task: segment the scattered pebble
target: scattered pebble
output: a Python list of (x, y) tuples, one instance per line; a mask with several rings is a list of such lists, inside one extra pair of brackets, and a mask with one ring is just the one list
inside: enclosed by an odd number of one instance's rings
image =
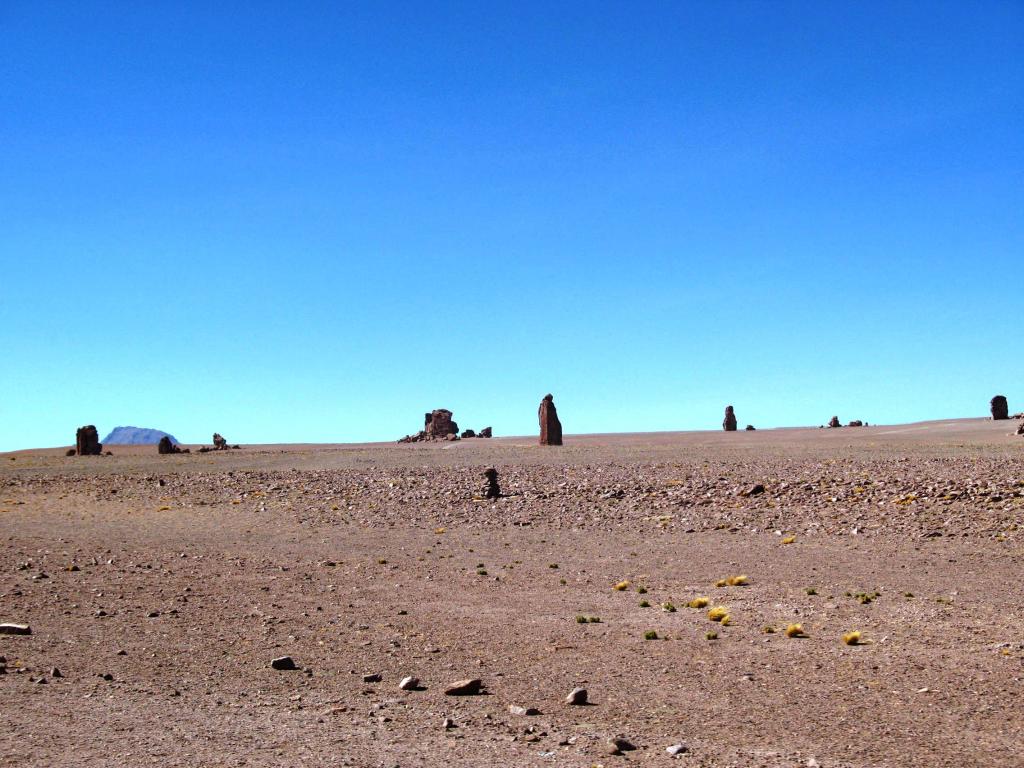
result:
[(524, 707), (516, 705), (510, 705), (509, 710), (510, 714), (518, 716), (534, 716), (542, 714), (539, 709), (532, 707)]
[(624, 737), (613, 737), (608, 740), (606, 747), (608, 754), (615, 755), (619, 755), (628, 751), (634, 751), (638, 748), (634, 744)]

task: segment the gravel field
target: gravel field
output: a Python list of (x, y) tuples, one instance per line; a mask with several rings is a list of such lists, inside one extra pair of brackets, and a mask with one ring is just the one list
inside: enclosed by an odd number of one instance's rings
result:
[[(30, 635), (0, 634), (1, 766), (627, 766), (1024, 766), (1024, 528), (1024, 438), (1011, 435), (1017, 423), (964, 419), (888, 427), (570, 436), (562, 448), (536, 446), (530, 437), (411, 445), (255, 446), (220, 453), (158, 456), (155, 448), (114, 448), (110, 457), (65, 457), (59, 448), (0, 455), (0, 622), (31, 625)], [(483, 469), (497, 467), (503, 497), (483, 499)], [(482, 681), (480, 695), (446, 696), (445, 688), (464, 678)], [(576, 686), (588, 690), (588, 705), (564, 703)], [(273, 658), (291, 656), (296, 670), (272, 669)], [(408, 675), (420, 679), (413, 690), (398, 687)], [(725, 622), (708, 618), (715, 607), (724, 607)], [(745, 575), (746, 585), (715, 585)]]

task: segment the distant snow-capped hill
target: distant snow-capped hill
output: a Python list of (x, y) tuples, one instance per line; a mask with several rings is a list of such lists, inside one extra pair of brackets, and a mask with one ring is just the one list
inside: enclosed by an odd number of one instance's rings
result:
[(168, 436), (173, 444), (178, 444), (178, 440), (174, 436), (162, 431), (154, 429), (129, 426), (117, 426), (101, 441), (105, 445), (141, 445), (158, 444), (162, 437)]

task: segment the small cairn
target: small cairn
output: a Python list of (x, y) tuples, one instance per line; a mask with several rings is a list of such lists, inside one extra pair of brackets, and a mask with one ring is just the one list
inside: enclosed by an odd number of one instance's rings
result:
[(737, 420), (734, 412), (734, 408), (731, 404), (725, 407), (725, 414), (722, 426), (724, 431), (737, 431)]
[(1008, 403), (1006, 397), (1002, 395), (995, 395), (990, 402), (990, 410), (992, 420), (1007, 420), (1009, 417)]
[(484, 472), (485, 483), (483, 491), (484, 498), (489, 499), (498, 499), (501, 495), (500, 487), (498, 481), (498, 471), (494, 468), (487, 468)]
[(553, 400), (553, 395), (547, 394), (543, 398), (539, 407), (538, 414), (540, 429), (540, 445), (562, 446), (562, 427)]
[(97, 429), (94, 425), (87, 425), (79, 428), (76, 433), (76, 454), (80, 456), (91, 455), (102, 455), (102, 445), (99, 441)]

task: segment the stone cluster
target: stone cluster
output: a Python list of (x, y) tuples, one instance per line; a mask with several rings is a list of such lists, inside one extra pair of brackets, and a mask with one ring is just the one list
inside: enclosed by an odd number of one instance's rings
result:
[(223, 436), (216, 432), (212, 436), (213, 447), (205, 446), (199, 449), (198, 453), (206, 453), (214, 451), (220, 451), (229, 449), (234, 450), (240, 449), (240, 445), (229, 445), (227, 440)]
[[(407, 435), (396, 442), (401, 443), (408, 443), (439, 440), (452, 441), (460, 439), (458, 424), (452, 419), (453, 413), (446, 409), (436, 409), (429, 413), (425, 414), (424, 429), (414, 435)], [(484, 428), (478, 433), (470, 429), (461, 432), (461, 438), (492, 438), (492, 427), (488, 426)]]

